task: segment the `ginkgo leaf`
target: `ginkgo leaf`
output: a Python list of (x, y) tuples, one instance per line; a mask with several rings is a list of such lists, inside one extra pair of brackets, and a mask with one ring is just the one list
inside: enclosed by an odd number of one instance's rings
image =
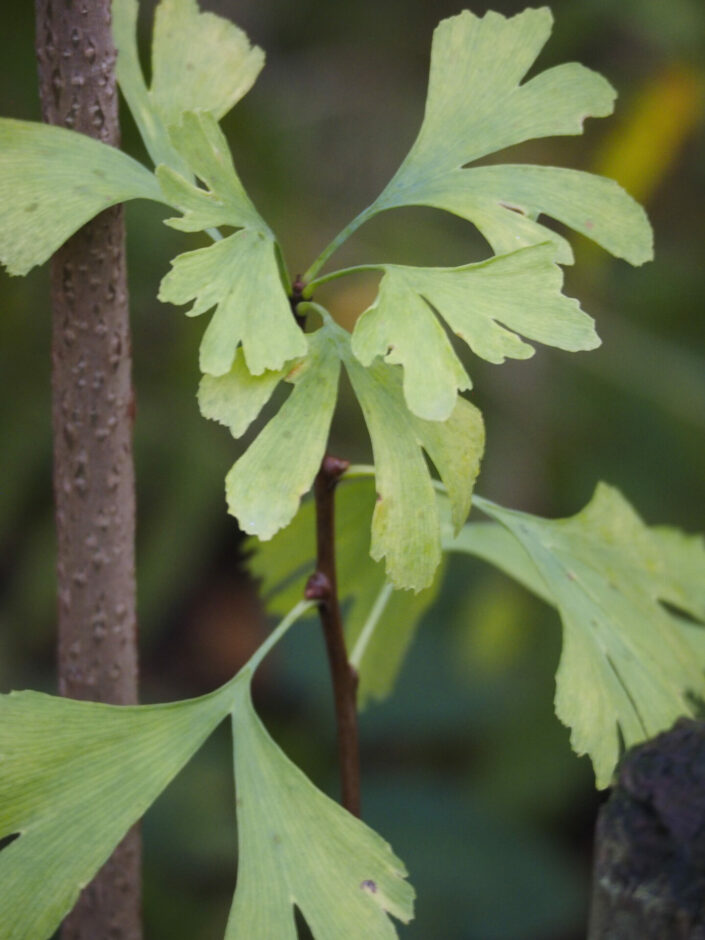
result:
[(208, 12), (200, 12), (196, 0), (161, 0), (155, 11), (152, 53), (152, 81), (150, 91), (151, 99), (168, 126), (176, 123), (183, 112), (197, 110), (208, 112), (219, 120), (250, 90), (264, 65), (264, 53), (258, 46), (251, 46), (246, 34), (231, 21)]
[(356, 322), (352, 343), (354, 354), (367, 366), (378, 356), (404, 367), (404, 394), (410, 410), (428, 420), (445, 420), (453, 409), (458, 391), (471, 384), (433, 310), (437, 310), (454, 333), (461, 337), (477, 356), (498, 364), (507, 357), (523, 359), (532, 355), (534, 350), (516, 334), (570, 351), (593, 349), (600, 344), (591, 318), (581, 310), (577, 301), (562, 295), (562, 270), (554, 263), (552, 245), (544, 244), (458, 268), (427, 268), (392, 265), (383, 265), (384, 275), (377, 298)]
[(214, 117), (204, 112), (185, 112), (178, 123), (170, 127), (170, 138), (190, 169), (205, 185), (206, 189), (194, 185), (192, 181), (167, 166), (158, 166), (156, 174), (166, 198), (170, 204), (179, 208), (183, 216), (166, 220), (166, 224), (178, 230), (193, 232), (221, 225), (254, 229), (271, 235), (269, 228), (261, 217), (248, 197), (235, 169), (227, 141)]
[(705, 539), (700, 535), (688, 535), (677, 529), (664, 526), (658, 526), (651, 529), (652, 536), (656, 542), (663, 560), (666, 576), (660, 583), (660, 598), (682, 611), (688, 612), (699, 620), (705, 623)]
[(229, 372), (220, 376), (204, 374), (199, 385), (198, 400), (201, 413), (206, 418), (217, 421), (229, 428), (232, 435), (237, 438), (243, 434), (269, 400), (279, 382), (284, 379), (289, 370), (266, 371), (258, 375), (252, 375), (246, 365), (242, 349), (238, 349), (232, 366)]
[(451, 495), (456, 523), (462, 524), (469, 508), (471, 495), (484, 447), (484, 430), (480, 412), (467, 401), (459, 398), (450, 417), (444, 422), (424, 421), (410, 414), (405, 405), (400, 377), (396, 370), (382, 363), (376, 363), (366, 369), (348, 354), (345, 360), (346, 369), (363, 412), (371, 440), (374, 459), (377, 497), (372, 524), (371, 556), (377, 560), (385, 558), (387, 574), (394, 586), (418, 591), (429, 586), (440, 560), (440, 521), (433, 485), (422, 449), (429, 454)]
[(19, 835), (0, 851), (0, 884), (1, 936), (7, 940), (44, 940), (52, 935), (79, 895), (133, 823), (141, 816), (228, 712), (230, 699), (226, 687), (203, 698), (168, 705), (122, 707), (75, 701), (28, 691), (0, 696), (0, 837)]
[(200, 351), (201, 371), (216, 376), (226, 375), (232, 367), (237, 349), (241, 342), (248, 371), (255, 375), (281, 369), (285, 363), (306, 354), (306, 339), (295, 320), (282, 282), (273, 235), (251, 204), (236, 174), (225, 138), (212, 115), (188, 113), (171, 136), (190, 168), (208, 186), (207, 190), (202, 189), (168, 167), (160, 167), (157, 174), (167, 199), (184, 213), (183, 218), (167, 220), (169, 225), (189, 231), (225, 224), (239, 228), (237, 232), (209, 246), (181, 254), (174, 259), (171, 270), (161, 282), (158, 299), (177, 304), (195, 301), (188, 315), (195, 316), (216, 308), (202, 341)]
[[(705, 624), (705, 542), (701, 536), (689, 536), (678, 530), (665, 527), (654, 527), (649, 529), (662, 557), (664, 566), (668, 573), (668, 581), (663, 585), (663, 599), (673, 606), (667, 612), (673, 625), (695, 649), (701, 667), (705, 672), (705, 630), (701, 624)], [(504, 572), (548, 604), (555, 606), (554, 597), (530, 556), (508, 528), (499, 523), (473, 522), (465, 525), (456, 536), (449, 524), (443, 535), (443, 546), (447, 551), (466, 553), (481, 558)], [(697, 621), (678, 613), (677, 609), (694, 611)]]
[(241, 343), (248, 370), (254, 375), (280, 370), (286, 361), (305, 355), (306, 339), (294, 320), (278, 271), (273, 240), (252, 229), (244, 229), (210, 246), (181, 254), (172, 263), (172, 270), (161, 280), (159, 300), (180, 304), (195, 301), (187, 315), (194, 317), (217, 307), (202, 338), (199, 358), (201, 371), (216, 376), (226, 375), (232, 367), (237, 349)]
[[(381, 838), (318, 791), (276, 748), (253, 711), (250, 695), (251, 677), (264, 656), (310, 605), (305, 601), (294, 607), (235, 677), (213, 693), (194, 700), (151, 706), (111, 706), (28, 692), (0, 696), (0, 933), (5, 940), (47, 940), (129, 828), (143, 814), (224, 717), (231, 713), (235, 732), (238, 815), (242, 851), (235, 906), (228, 936), (250, 917), (239, 898), (246, 900), (253, 881), (266, 898), (288, 878), (316, 926), (336, 922), (342, 910), (371, 926), (370, 937), (395, 936), (382, 911), (407, 920), (412, 916), (413, 889), (403, 880), (404, 868)], [(263, 859), (271, 858), (272, 826), (278, 826), (279, 813), (285, 821), (281, 831), (289, 863), (269, 886), (255, 875)], [(292, 868), (308, 864), (317, 873), (308, 894), (292, 874)], [(356, 903), (351, 881), (362, 867), (365, 886), (376, 898)], [(303, 824), (310, 839), (289, 841)], [(329, 881), (317, 878), (320, 867), (330, 868)], [(271, 934), (237, 931), (236, 936), (266, 937)], [(335, 891), (315, 892), (316, 880)], [(296, 819), (289, 819), (289, 810), (296, 810)]]
[(480, 558), (504, 572), (548, 604), (553, 605), (554, 599), (535, 565), (526, 551), (509, 530), (499, 523), (491, 522), (472, 522), (466, 524), (456, 536), (449, 527), (444, 533), (443, 546), (446, 551), (469, 554)]
[(440, 561), (440, 524), (431, 477), (404, 403), (396, 376), (389, 368), (379, 365), (367, 369), (350, 362), (348, 372), (371, 438), (378, 498), (372, 520), (371, 556), (376, 560), (384, 558), (389, 578), (397, 586), (418, 590), (428, 586)]
[(264, 53), (257, 47), (251, 47), (246, 35), (231, 22), (211, 13), (201, 13), (195, 0), (164, 0), (156, 7), (152, 51), (152, 86), (147, 88), (139, 60), (136, 39), (138, 0), (112, 0), (113, 32), (118, 53), (117, 78), (154, 164), (165, 164), (181, 172), (187, 172), (187, 167), (170, 140), (168, 127), (178, 122), (183, 111), (203, 110), (219, 120), (251, 87), (264, 64)]
[(522, 141), (553, 135), (580, 134), (585, 117), (610, 115), (616, 94), (605, 79), (576, 62), (554, 67), (520, 84), (550, 35), (553, 16), (548, 8), (528, 9), (509, 19), (493, 11), (480, 18), (467, 10), (441, 22), (434, 33), (426, 111), (419, 135), (399, 170), (365, 216), (398, 206), (427, 205), (450, 211), (475, 223), (498, 255), (548, 240), (554, 245), (554, 259), (567, 264), (573, 257), (567, 241), (534, 220), (542, 212), (585, 234), (613, 254), (638, 265), (652, 257), (652, 233), (643, 209), (614, 182), (581, 172), (558, 168), (515, 165), (468, 167), (470, 163)]
[[(310, 354), (296, 363), (286, 377), (295, 385), (288, 399), (230, 471), (225, 482), (229, 511), (237, 517), (243, 530), (266, 541), (293, 519), (303, 495), (310, 489), (325, 450), (336, 401), (340, 362), (344, 364), (363, 412), (371, 438), (375, 464), (377, 498), (372, 520), (371, 556), (377, 561), (385, 556), (387, 576), (394, 586), (418, 591), (429, 586), (440, 561), (440, 522), (432, 479), (423, 452), (429, 455), (449, 491), (456, 528), (462, 525), (469, 510), (472, 491), (484, 447), (484, 428), (480, 412), (470, 403), (460, 399), (446, 422), (425, 421), (410, 414), (404, 403), (399, 370), (381, 362), (364, 369), (351, 352), (349, 334), (333, 322), (326, 310), (312, 303), (323, 319), (323, 327), (307, 336)], [(265, 378), (261, 384), (244, 381), (242, 367), (236, 364), (229, 378), (219, 383), (204, 379), (204, 388), (209, 390), (208, 415), (243, 430), (267, 399), (280, 374)], [(244, 392), (241, 405), (234, 400), (239, 388)]]
[[(417, 593), (394, 590), (386, 578), (383, 566), (370, 558), (370, 523), (375, 504), (374, 481), (368, 477), (347, 479), (343, 477), (336, 490), (335, 507), (337, 581), (343, 611), (347, 650), (359, 675), (358, 704), (361, 709), (371, 700), (386, 698), (391, 692), (420, 620), (437, 596), (443, 574), (443, 562), (438, 568), (431, 587)], [(284, 614), (302, 597), (307, 579), (315, 569), (316, 560), (314, 503), (309, 499), (304, 502), (292, 523), (266, 543), (250, 540), (248, 564), (253, 575), (261, 581), (261, 591), (271, 612)]]
[(485, 445), (485, 431), (481, 411), (465, 399), (459, 398), (453, 411), (448, 419), (442, 422), (422, 420), (411, 415), (410, 422), (418, 440), (436, 468), (445, 487), (451, 505), (451, 521), (457, 532), (463, 524), (470, 511), (473, 491)]
[(310, 489), (323, 457), (337, 397), (340, 362), (335, 341), (328, 330), (322, 329), (308, 336), (309, 354), (288, 376), (294, 387), (288, 398), (245, 453), (234, 465), (226, 479), (226, 490), (229, 512), (236, 516), (242, 529), (265, 540), (290, 522), (296, 513), (302, 495)]
[(296, 904), (316, 940), (349, 940), (353, 935), (371, 940), (389, 940), (397, 936), (388, 914), (406, 923), (412, 918), (414, 891), (405, 879), (407, 871), (386, 842), (377, 834), (314, 787), (304, 774), (287, 758), (269, 736), (252, 707), (249, 685), (240, 685), (232, 716), (234, 741), (239, 853), (238, 881), (225, 939), (266, 938), (297, 940), (294, 910)]
[(23, 275), (36, 265), (43, 263), (79, 228), (104, 209), (130, 199), (142, 198), (165, 202), (155, 177), (145, 167), (115, 148), (68, 129), (37, 123), (0, 118), (0, 262), (6, 265), (9, 273)]
[(409, 413), (404, 401), (401, 376), (398, 369), (377, 361), (368, 368), (362, 367), (352, 352), (349, 335), (328, 318), (327, 325), (337, 339), (339, 352), (362, 410), (372, 443), (377, 496), (372, 522), (371, 557), (376, 560), (385, 559), (387, 576), (395, 587), (419, 591), (429, 586), (440, 561), (440, 520), (432, 481), (423, 451), (430, 457), (448, 491), (456, 527), (462, 525), (469, 511), (472, 492), (484, 449), (484, 426), (479, 409), (459, 398), (450, 417), (442, 422), (422, 420)]
[(536, 569), (535, 577), (546, 586), (536, 592), (552, 599), (562, 618), (564, 634), (563, 650), (557, 674), (556, 713), (571, 730), (571, 743), (578, 754), (588, 753), (593, 761), (598, 787), (608, 786), (623, 743), (627, 748), (669, 727), (677, 717), (693, 713), (693, 700), (705, 694), (705, 676), (689, 642), (661, 602), (666, 601), (705, 622), (701, 587), (705, 574), (705, 551), (700, 541), (684, 539), (666, 544), (660, 530), (649, 530), (618, 491), (601, 484), (587, 507), (574, 518), (550, 521), (504, 508), (476, 496), (476, 505), (503, 525), (518, 542), (527, 558), (518, 553), (497, 551), (497, 533), (484, 529), (493, 544), (482, 549), (484, 533), (476, 527), (470, 540), (462, 532), (456, 546), (488, 558), (532, 588), (532, 578), (526, 561)]
[(459, 390), (469, 389), (472, 383), (454, 351), (444, 330), (423, 296), (405, 280), (405, 267), (388, 266), (385, 271), (378, 294), (372, 306), (363, 313), (355, 324), (352, 343), (353, 351), (363, 365), (370, 365), (378, 355), (390, 364), (401, 364), (404, 369), (404, 395), (409, 408), (417, 415), (428, 420), (445, 420), (452, 412)]

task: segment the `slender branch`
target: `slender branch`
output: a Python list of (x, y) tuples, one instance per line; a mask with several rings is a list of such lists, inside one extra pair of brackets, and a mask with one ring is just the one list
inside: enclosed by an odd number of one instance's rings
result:
[[(57, 539), (59, 692), (68, 697), (129, 705), (137, 701), (137, 661), (134, 542), (135, 515), (132, 431), (134, 412), (122, 208), (114, 206), (78, 231), (54, 256), (51, 268), (54, 466), (54, 481)], [(89, 135), (113, 146), (119, 145), (115, 53), (110, 26), (111, 0), (77, 3), (36, 0), (37, 54), (43, 120)], [(141, 937), (140, 842), (138, 827), (132, 828), (90, 885), (83, 890), (73, 912), (63, 921), (63, 940), (137, 940)]]
[(326, 455), (317, 476), (314, 487), (316, 510), (317, 550), (317, 568), (306, 585), (305, 598), (317, 601), (326, 644), (334, 694), (338, 739), (338, 747), (343, 807), (359, 818), (361, 810), (359, 750), (356, 699), (358, 676), (348, 659), (337, 587), (335, 544), (334, 493), (338, 481), (349, 465), (346, 461)]

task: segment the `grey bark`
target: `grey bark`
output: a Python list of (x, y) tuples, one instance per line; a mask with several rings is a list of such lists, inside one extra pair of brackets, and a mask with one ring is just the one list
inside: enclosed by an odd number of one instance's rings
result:
[[(51, 266), (54, 481), (57, 537), (59, 690), (63, 696), (120, 704), (137, 702), (137, 659), (134, 548), (135, 510), (132, 434), (134, 410), (122, 208), (116, 206), (86, 225), (55, 254)], [(111, 33), (110, 0), (36, 0), (36, 42), (43, 120), (79, 131), (116, 147), (120, 142), (114, 69), (116, 57)], [(63, 926), (63, 940), (140, 940), (140, 831), (133, 829), (85, 891)]]
[(705, 940), (705, 723), (682, 718), (672, 729), (628, 753), (622, 764), (617, 785), (599, 814), (596, 836), (593, 893), (588, 940)]

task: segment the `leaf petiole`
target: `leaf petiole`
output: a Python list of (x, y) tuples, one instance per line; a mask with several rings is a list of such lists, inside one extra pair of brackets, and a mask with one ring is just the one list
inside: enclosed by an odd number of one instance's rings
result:
[(369, 206), (359, 214), (334, 238), (308, 269), (302, 279), (307, 283), (313, 280), (318, 272), (332, 255), (356, 230), (376, 213), (373, 205)]
[(374, 465), (356, 464), (351, 464), (341, 478), (341, 482), (353, 479), (364, 478), (375, 475), (375, 469)]
[(385, 582), (376, 599), (349, 657), (349, 662), (355, 669), (359, 670), (365, 653), (379, 621), (394, 590), (393, 585), (389, 582)]
[(316, 608), (316, 602), (307, 600), (300, 600), (288, 613), (255, 652), (245, 665), (231, 681), (233, 682), (247, 672), (252, 674), (258, 667), (271, 650), (288, 631), (293, 624), (310, 610)]
[(337, 270), (308, 282), (307, 283), (302, 295), (305, 299), (309, 299), (312, 295), (316, 288), (324, 284), (348, 275), (364, 272), (373, 272), (382, 273), (383, 266), (378, 264), (368, 264), (353, 266)]

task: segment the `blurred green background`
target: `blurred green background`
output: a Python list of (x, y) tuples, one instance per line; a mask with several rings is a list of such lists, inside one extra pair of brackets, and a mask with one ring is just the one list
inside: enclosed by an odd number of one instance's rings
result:
[[(703, 262), (705, 7), (700, 0), (557, 0), (555, 30), (538, 66), (576, 59), (604, 73), (620, 92), (615, 118), (588, 122), (585, 137), (541, 140), (512, 150), (511, 159), (565, 165), (613, 175), (647, 206), (656, 232), (656, 262), (634, 270), (573, 236), (578, 264), (567, 272), (567, 288), (597, 320), (604, 345), (594, 353), (572, 355), (539, 348), (533, 360), (496, 366), (473, 361), (474, 397), (486, 416), (488, 443), (479, 490), (507, 505), (547, 515), (570, 515), (586, 503), (598, 478), (619, 486), (647, 521), (705, 531), (705, 269)], [(391, 702), (371, 707), (361, 718), (365, 816), (404, 858), (419, 895), (416, 922), (399, 934), (426, 940), (576, 940), (585, 935), (592, 829), (598, 803), (588, 762), (575, 758), (552, 710), (553, 677), (561, 645), (557, 617), (505, 579), (479, 563), (455, 558), (449, 566), (441, 597), (426, 617)], [(291, 271), (303, 270), (340, 228), (378, 193), (409, 148), (421, 119), (431, 34), (437, 20), (462, 8), (445, 0), (358, 0), (354, 3), (317, 0), (203, 0), (204, 7), (234, 18), (268, 54), (268, 65), (252, 92), (224, 122), (241, 176), (282, 242)], [(156, 290), (172, 256), (194, 241), (162, 226), (159, 208), (135, 203), (127, 208), (135, 380), (137, 392), (138, 560), (143, 699), (168, 700), (209, 690), (234, 672), (265, 634), (266, 618), (243, 568), (241, 536), (224, 510), (223, 477), (239, 449), (224, 429), (201, 419), (196, 407), (197, 345), (205, 323), (155, 301)], [(0, 688), (54, 688), (54, 539), (52, 527), (48, 276), (45, 268), (22, 280), (0, 274), (0, 438)], [(148, 940), (213, 940), (221, 938), (236, 872), (235, 824), (227, 732), (222, 728), (146, 816), (145, 918)], [(267, 662), (257, 685), (259, 711), (286, 752), (327, 792), (338, 792), (331, 701), (321, 638), (314, 628), (295, 632)], [(487, 248), (468, 223), (421, 208), (390, 213), (364, 227), (338, 258), (346, 263), (385, 260), (452, 265), (482, 258)], [(0, 37), (0, 114), (38, 119), (32, 4), (8, 4)], [(362, 278), (333, 284), (318, 297), (349, 327), (374, 294), (375, 282)], [(367, 440), (353, 402), (343, 397), (333, 433), (333, 453), (367, 461)], [(123, 116), (124, 147), (140, 159), (144, 154), (128, 114)], [(509, 15), (523, 8), (520, 2), (497, 0), (489, 6)], [(142, 3), (145, 45), (152, 3)]]

